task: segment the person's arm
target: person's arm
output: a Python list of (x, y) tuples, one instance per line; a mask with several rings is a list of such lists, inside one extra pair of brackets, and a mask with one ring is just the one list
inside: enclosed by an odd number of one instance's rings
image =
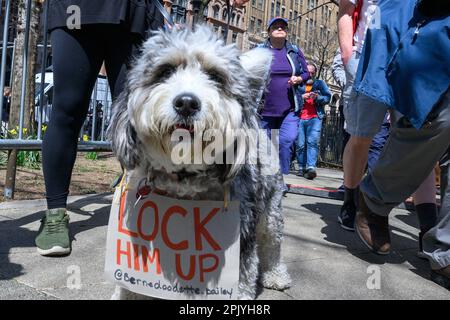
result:
[(316, 103), (320, 105), (325, 105), (329, 103), (331, 99), (331, 93), (328, 87), (324, 81), (320, 80), (317, 80), (321, 82), (321, 85), (320, 85), (318, 94), (315, 100)]
[(298, 54), (300, 59), (299, 59), (302, 69), (302, 73), (300, 74), (300, 78), (303, 80), (299, 83), (303, 82), (306, 82), (310, 77), (307, 67), (307, 63), (303, 53), (300, 49), (299, 47), (298, 49)]
[(341, 0), (339, 5), (338, 22), (338, 36), (342, 59), (344, 66), (346, 66), (351, 57), (353, 48), (353, 25), (352, 16), (355, 10), (355, 5), (349, 0)]
[(340, 87), (342, 91), (343, 87), (344, 88), (346, 82), (346, 78), (345, 71), (341, 56), (340, 49), (338, 49), (335, 56), (333, 60), (331, 70), (332, 68), (332, 74), (334, 79)]

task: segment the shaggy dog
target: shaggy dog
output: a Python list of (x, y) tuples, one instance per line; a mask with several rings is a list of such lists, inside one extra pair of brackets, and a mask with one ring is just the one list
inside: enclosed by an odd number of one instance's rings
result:
[[(172, 151), (177, 142), (172, 137), (175, 130), (180, 129), (191, 134), (213, 129), (230, 138), (229, 132), (235, 130), (247, 132), (258, 130), (257, 103), (266, 83), (272, 57), (267, 49), (255, 49), (243, 54), (233, 45), (226, 46), (211, 29), (205, 26), (198, 26), (195, 31), (185, 29), (166, 32), (158, 31), (146, 41), (141, 54), (129, 74), (126, 88), (115, 104), (109, 130), (109, 134), (115, 154), (126, 170), (149, 177), (154, 187), (165, 192), (167, 196), (181, 199), (206, 200), (224, 200), (224, 188), (230, 188), (231, 198), (240, 202), (240, 262), (239, 299), (255, 299), (258, 280), (266, 288), (281, 290), (289, 287), (291, 281), (285, 265), (280, 261), (283, 223), (281, 202), (283, 180), (278, 168), (271, 174), (265, 174), (266, 168), (275, 162), (265, 158), (265, 153), (258, 153), (257, 162), (243, 161), (249, 151), (248, 147), (236, 147), (236, 139), (228, 139), (220, 153), (232, 149), (236, 152), (232, 163), (179, 163), (173, 160)], [(113, 298), (120, 299), (132, 298), (134, 294), (118, 286)]]

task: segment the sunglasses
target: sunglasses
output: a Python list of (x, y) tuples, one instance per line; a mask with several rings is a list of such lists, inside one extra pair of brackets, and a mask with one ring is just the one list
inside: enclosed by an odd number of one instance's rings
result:
[(269, 28), (272, 30), (277, 30), (281, 28), (282, 30), (286, 30), (288, 29), (287, 25), (283, 24), (278, 24), (280, 25), (273, 25)]

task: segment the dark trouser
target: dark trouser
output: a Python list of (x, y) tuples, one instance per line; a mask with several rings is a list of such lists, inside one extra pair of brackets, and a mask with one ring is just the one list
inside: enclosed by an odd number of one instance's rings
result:
[(381, 154), (385, 144), (389, 136), (390, 124), (387, 117), (388, 113), (387, 112), (382, 125), (379, 132), (375, 135), (369, 148), (367, 166), (368, 172), (370, 173), (377, 162)]
[(431, 113), (433, 117), (429, 118), (421, 129), (417, 130), (395, 115), (391, 119), (391, 133), (377, 164), (361, 183), (361, 189), (364, 194), (367, 205), (377, 215), (387, 216), (391, 210), (414, 192), (430, 173), (450, 145), (450, 91), (447, 92)]
[(51, 119), (44, 137), (42, 151), (47, 203), (49, 209), (66, 207), (67, 199), (72, 171), (76, 157), (79, 132), (86, 118), (90, 99), (101, 65), (105, 61), (109, 84), (112, 92), (113, 100), (122, 91), (125, 81), (127, 64), (140, 39), (136, 36), (129, 33), (119, 25), (83, 25), (81, 30), (71, 30), (60, 28), (53, 30), (51, 34), (53, 61), (54, 93)]
[(432, 269), (434, 270), (444, 268), (450, 265), (450, 187), (449, 189), (450, 176), (447, 163), (447, 165), (443, 167), (443, 172), (441, 182), (444, 186), (444, 190), (441, 194), (442, 199), (441, 203), (441, 207), (438, 224), (424, 235), (423, 242), (423, 248), (424, 254), (428, 257)]

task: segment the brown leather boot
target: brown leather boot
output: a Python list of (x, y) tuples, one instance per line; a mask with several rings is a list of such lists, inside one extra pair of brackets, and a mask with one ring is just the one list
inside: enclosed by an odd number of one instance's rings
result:
[(380, 216), (370, 211), (365, 202), (362, 192), (359, 197), (359, 206), (355, 221), (355, 228), (359, 237), (366, 246), (372, 251), (381, 255), (386, 255), (390, 253), (390, 235), (389, 230), (388, 217)]

